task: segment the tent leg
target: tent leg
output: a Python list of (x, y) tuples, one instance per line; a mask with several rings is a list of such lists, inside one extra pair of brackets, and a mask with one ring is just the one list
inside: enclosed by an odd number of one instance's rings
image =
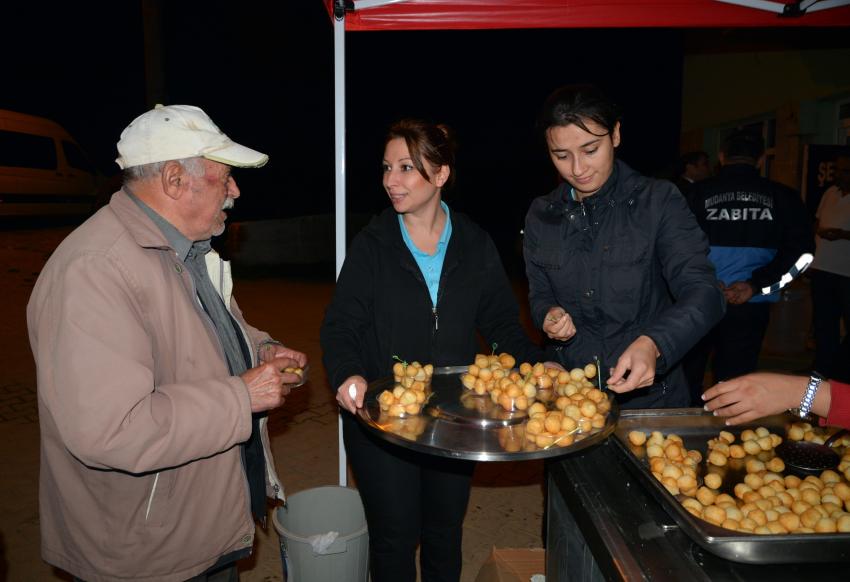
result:
[[(334, 19), (334, 78), (335, 144), (335, 171), (336, 175), (335, 190), (335, 243), (336, 275), (338, 279), (345, 257), (346, 251), (346, 192), (345, 159), (345, 18), (343, 10), (341, 16)], [(340, 416), (338, 423), (339, 483), (342, 487), (347, 485), (347, 461), (343, 442), (342, 427), (342, 421)]]

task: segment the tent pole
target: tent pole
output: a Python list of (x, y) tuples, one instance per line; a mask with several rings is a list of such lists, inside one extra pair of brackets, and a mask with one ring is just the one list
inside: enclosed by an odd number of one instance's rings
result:
[[(335, 244), (336, 278), (338, 278), (345, 258), (346, 250), (346, 186), (345, 163), (345, 16), (342, 0), (335, 0), (334, 37), (334, 72), (335, 152)], [(347, 486), (347, 461), (344, 447), (342, 429), (342, 418), (340, 414), (338, 425), (339, 485)]]

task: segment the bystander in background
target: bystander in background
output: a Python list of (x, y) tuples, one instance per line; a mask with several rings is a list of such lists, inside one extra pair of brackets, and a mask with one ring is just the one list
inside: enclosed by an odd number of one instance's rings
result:
[(709, 165), (709, 157), (707, 153), (703, 151), (694, 151), (683, 154), (677, 162), (675, 184), (682, 194), (687, 198), (692, 194), (693, 190), (694, 184), (711, 176), (711, 169)]
[[(812, 286), (813, 322), (816, 350), (813, 367), (820, 373), (846, 382), (850, 381), (850, 319), (850, 154), (840, 154), (835, 161), (835, 183), (823, 193), (816, 215), (815, 229), (817, 248), (810, 275)], [(842, 341), (841, 319), (844, 323), (844, 336)]]
[(684, 365), (693, 405), (700, 405), (707, 362), (713, 351), (713, 368), (715, 380), (721, 381), (755, 371), (762, 343), (768, 324), (770, 303), (779, 300), (779, 294), (762, 295), (760, 290), (778, 281), (804, 252), (811, 252), (814, 247), (811, 229), (801, 197), (795, 190), (761, 176), (760, 172), (764, 159), (764, 144), (762, 136), (743, 131), (735, 131), (725, 140), (719, 153), (721, 168), (718, 175), (695, 184), (690, 200), (691, 209), (708, 237), (710, 245), (709, 259), (714, 264), (728, 304), (724, 317), (686, 356)]

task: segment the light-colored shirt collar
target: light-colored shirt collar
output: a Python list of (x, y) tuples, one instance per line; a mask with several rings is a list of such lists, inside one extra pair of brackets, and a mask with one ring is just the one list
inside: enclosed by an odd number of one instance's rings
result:
[[(438, 254), (441, 250), (445, 248), (450, 238), (452, 230), (451, 217), (449, 208), (444, 201), (440, 201), (440, 205), (446, 215), (446, 223), (437, 244), (437, 249), (434, 254)], [(410, 237), (405, 224), (404, 223), (402, 214), (398, 214), (399, 223), (404, 241), (413, 254), (417, 253), (423, 256), (432, 256), (417, 248)]]

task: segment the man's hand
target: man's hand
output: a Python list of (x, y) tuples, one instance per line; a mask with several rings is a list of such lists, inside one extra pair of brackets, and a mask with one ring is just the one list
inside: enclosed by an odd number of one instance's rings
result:
[(743, 281), (737, 281), (724, 288), (723, 292), (727, 302), (734, 305), (740, 305), (749, 301), (755, 293), (753, 287), (749, 282)]
[[(649, 386), (654, 383), (655, 376), (656, 362), (660, 354), (654, 341), (649, 336), (640, 336), (630, 344), (620, 357), (608, 380), (608, 387), (615, 392), (620, 393), (628, 392), (635, 389)], [(628, 372), (628, 379), (624, 378)]]
[[(341, 407), (355, 415), (356, 409), (362, 407), (367, 385), (366, 381), (362, 376), (356, 375), (348, 378), (340, 385), (337, 391), (336, 399), (340, 407)], [(352, 392), (355, 394), (352, 399)]]
[(544, 319), (542, 328), (549, 338), (561, 341), (566, 341), (573, 337), (576, 333), (576, 328), (569, 314), (561, 307), (556, 306), (549, 309)]
[(255, 413), (273, 409), (282, 405), (290, 391), (289, 385), (299, 383), (300, 377), (295, 374), (282, 372), (287, 367), (299, 367), (298, 362), (293, 359), (281, 356), (246, 371), (240, 376), (247, 387), (251, 404), (251, 411)]
[(296, 362), (296, 365), (288, 367), (296, 367), (305, 368), (307, 364), (307, 357), (304, 353), (288, 348), (277, 343), (264, 343), (259, 350), (259, 357), (260, 361), (265, 363), (272, 362), (274, 359), (282, 357), (288, 358)]

